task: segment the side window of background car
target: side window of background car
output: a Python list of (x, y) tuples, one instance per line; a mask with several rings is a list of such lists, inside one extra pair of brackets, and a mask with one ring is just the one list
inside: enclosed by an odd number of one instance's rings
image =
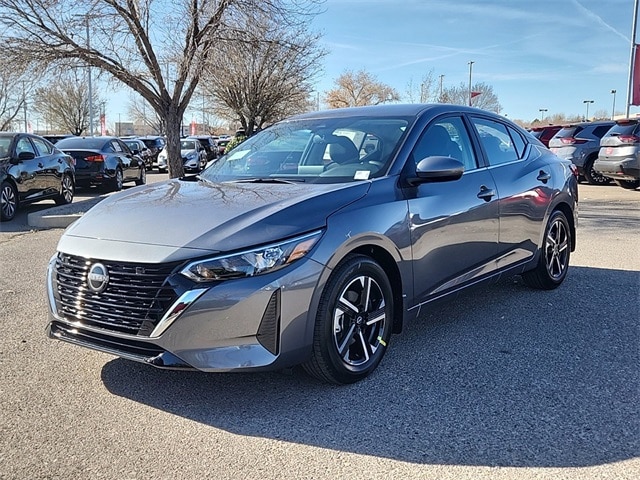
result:
[(465, 171), (472, 170), (477, 168), (476, 158), (472, 147), (468, 133), (461, 117), (449, 117), (440, 120), (428, 126), (417, 143), (412, 154), (416, 164), (421, 160), (430, 156), (448, 156), (457, 159), (464, 165)]
[(112, 148), (114, 152), (123, 152), (123, 149), (119, 143), (120, 142), (114, 141), (111, 142)]
[(34, 149), (31, 142), (30, 141), (27, 137), (23, 137), (18, 140), (18, 141), (16, 145), (16, 154), (18, 157), (21, 153), (26, 152), (30, 152), (37, 156), (37, 154)]
[(472, 117), (472, 122), (477, 132), (488, 161), (490, 165), (497, 165), (518, 160), (519, 156), (513, 143), (513, 141), (507, 130), (507, 126), (501, 123), (490, 120), (484, 118)]

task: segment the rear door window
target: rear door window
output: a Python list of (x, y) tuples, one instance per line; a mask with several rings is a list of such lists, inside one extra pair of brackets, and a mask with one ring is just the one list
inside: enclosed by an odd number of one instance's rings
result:
[(520, 158), (517, 151), (512, 138), (509, 134), (506, 125), (489, 119), (477, 117), (472, 117), (471, 120), (477, 132), (489, 165), (498, 165), (518, 160)]

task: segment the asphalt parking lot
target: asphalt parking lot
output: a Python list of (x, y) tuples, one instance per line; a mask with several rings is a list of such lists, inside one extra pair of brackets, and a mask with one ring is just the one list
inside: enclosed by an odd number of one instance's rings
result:
[[(376, 373), (360, 383), (344, 387), (326, 386), (299, 372), (250, 374), (209, 374), (162, 371), (45, 338), (45, 269), (63, 229), (38, 230), (28, 225), (27, 214), (52, 206), (52, 202), (29, 206), (11, 224), (0, 224), (0, 479), (10, 479), (478, 479), (636, 479), (640, 477), (640, 233), (640, 191), (627, 191), (615, 186), (598, 187), (581, 184), (578, 249), (572, 257), (569, 275), (561, 288), (549, 292), (531, 291), (516, 277), (462, 296), (455, 303), (434, 306), (420, 322), (409, 323), (402, 335), (393, 337), (390, 349)], [(150, 173), (150, 182), (167, 177)]]

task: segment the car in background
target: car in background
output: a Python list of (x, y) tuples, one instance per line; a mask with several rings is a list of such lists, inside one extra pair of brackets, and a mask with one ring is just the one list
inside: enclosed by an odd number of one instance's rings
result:
[(578, 187), (574, 166), (551, 152), (519, 126), (504, 117), (475, 108), (444, 104), (393, 104), (313, 112), (288, 118), (253, 135), (200, 174), (171, 179), (111, 196), (97, 204), (65, 231), (47, 269), (48, 336), (160, 368), (212, 372), (280, 370), (301, 364), (307, 372), (325, 382), (344, 384), (360, 381), (376, 369), (402, 325), (416, 320), (437, 301), (454, 300), (466, 289), (517, 274), (532, 288), (551, 290), (560, 286), (566, 278), (576, 242)]
[(579, 175), (586, 180), (589, 184), (602, 185), (610, 183), (611, 179), (597, 172), (594, 168), (594, 163), (598, 157), (598, 153), (600, 149), (600, 140), (616, 122), (611, 121), (599, 121), (595, 122), (584, 122), (565, 126), (557, 132), (555, 136), (549, 141), (549, 146), (550, 150), (561, 158), (568, 159), (577, 167)]
[(75, 136), (72, 134), (46, 134), (41, 136), (53, 144), (56, 144), (59, 140)]
[(95, 186), (100, 187), (107, 191), (118, 191), (122, 189), (124, 183), (133, 182), (137, 185), (142, 185), (146, 183), (146, 167), (141, 157), (134, 155), (124, 142), (118, 137), (99, 136), (95, 137), (76, 137), (60, 140), (56, 146), (75, 160), (76, 176), (76, 186), (81, 187), (90, 187)]
[(226, 147), (232, 139), (232, 137), (226, 137), (224, 138), (220, 138), (216, 141), (218, 149), (218, 156), (221, 156), (225, 154), (225, 151)]
[(13, 219), (18, 209), (21, 205), (46, 199), (52, 199), (58, 205), (70, 204), (73, 200), (75, 189), (75, 172), (73, 159), (58, 149), (50, 142), (40, 136), (24, 133), (14, 133), (0, 132), (0, 221), (9, 221)]
[(601, 140), (599, 153), (594, 168), (598, 173), (613, 179), (616, 184), (626, 189), (635, 189), (640, 187), (640, 121), (636, 119), (624, 119), (616, 121), (614, 125)]
[(563, 128), (562, 125), (546, 125), (542, 126), (535, 126), (530, 128), (529, 130), (532, 135), (542, 142), (545, 146), (549, 147), (549, 142), (554, 135)]
[(137, 155), (141, 157), (144, 163), (147, 170), (152, 170), (153, 160), (151, 151), (143, 141), (138, 138), (121, 138), (134, 155)]
[(209, 162), (214, 161), (218, 156), (218, 146), (216, 142), (212, 136), (206, 135), (192, 135), (186, 138), (191, 139), (197, 139), (205, 150), (206, 154), (206, 161)]
[[(186, 172), (198, 173), (207, 166), (206, 153), (205, 149), (203, 148), (198, 139), (190, 138), (184, 138), (180, 140), (180, 154), (183, 161), (183, 167)], [(160, 152), (156, 164), (160, 172), (168, 171), (167, 149), (165, 148)]]
[(150, 135), (146, 136), (137, 137), (143, 141), (150, 151), (152, 162), (152, 167), (158, 167), (158, 154), (162, 151), (166, 144), (165, 138), (161, 136), (155, 136)]

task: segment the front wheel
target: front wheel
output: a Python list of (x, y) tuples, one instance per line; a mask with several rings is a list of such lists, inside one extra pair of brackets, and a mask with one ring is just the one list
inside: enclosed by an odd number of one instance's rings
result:
[(302, 366), (308, 373), (321, 380), (337, 384), (348, 384), (356, 382), (368, 376), (379, 364), (387, 348), (392, 330), (393, 308), (393, 296), (390, 283), (382, 267), (371, 258), (360, 255), (352, 255), (339, 265), (329, 279), (322, 294), (316, 319), (312, 358)]
[(9, 221), (14, 218), (18, 207), (18, 194), (14, 185), (7, 181), (3, 181), (0, 187), (0, 221)]
[(145, 185), (146, 183), (146, 169), (143, 165), (142, 168), (140, 170), (140, 174), (138, 179), (136, 179), (135, 184), (139, 186), (140, 185)]
[(546, 227), (543, 245), (536, 267), (532, 270), (524, 273), (522, 277), (525, 283), (530, 287), (549, 290), (558, 287), (564, 280), (568, 271), (571, 246), (571, 231), (567, 220), (564, 214), (560, 211), (555, 211), (551, 216)]
[(632, 190), (638, 188), (640, 185), (640, 179), (636, 180), (615, 180), (615, 183), (622, 188)]

